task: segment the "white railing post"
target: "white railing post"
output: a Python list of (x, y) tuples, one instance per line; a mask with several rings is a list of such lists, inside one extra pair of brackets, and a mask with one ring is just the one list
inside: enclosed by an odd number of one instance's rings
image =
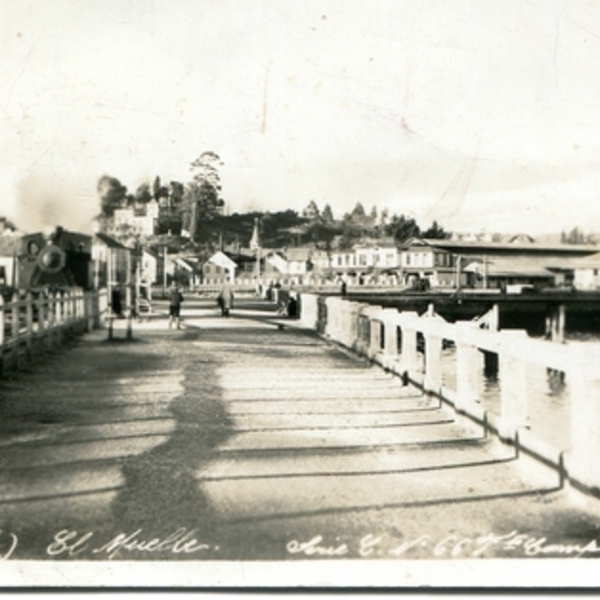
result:
[(55, 327), (60, 327), (63, 322), (63, 306), (62, 297), (59, 291), (53, 293), (54, 301), (54, 323)]
[(380, 342), (382, 347), (380, 351), (381, 356), (380, 361), (383, 367), (389, 369), (396, 365), (398, 358), (398, 353), (397, 332), (398, 326), (397, 322), (398, 318), (398, 313), (397, 309), (387, 308), (382, 311), (381, 321), (383, 328), (383, 336)]
[(373, 360), (381, 351), (381, 330), (382, 328), (381, 313), (371, 316), (369, 322), (370, 333), (369, 338), (368, 357)]
[(335, 321), (337, 317), (335, 309), (335, 298), (331, 297), (327, 297), (324, 301), (326, 307), (327, 317), (324, 332), (328, 337), (333, 338), (335, 329)]
[[(300, 316), (301, 321), (306, 327), (316, 330), (318, 321), (318, 296), (311, 293), (302, 293), (300, 300), (301, 313)], [(272, 292), (276, 292), (275, 288)]]
[(379, 333), (380, 323), (379, 318), (382, 308), (381, 306), (365, 305), (359, 309), (359, 318), (362, 317), (359, 327), (359, 350), (369, 358), (373, 358), (379, 351)]
[(456, 339), (456, 402), (455, 406), (458, 411), (479, 400), (478, 382), (482, 369), (482, 356), (475, 345), (465, 339), (467, 333), (477, 326), (470, 322), (459, 322), (455, 323)]
[(43, 291), (41, 291), (37, 299), (38, 319), (38, 323), (37, 330), (40, 337), (42, 337), (45, 335), (46, 325), (46, 316), (45, 295)]
[(571, 406), (571, 450), (568, 456), (567, 468), (569, 475), (579, 482), (591, 489), (600, 490), (600, 425), (600, 374), (598, 370), (598, 353), (591, 353), (588, 347), (571, 348), (571, 367), (567, 373), (567, 384), (570, 388)]
[(499, 357), (501, 408), (500, 414), (499, 433), (501, 438), (507, 440), (514, 440), (519, 428), (527, 426), (528, 422), (528, 404), (527, 373), (525, 361), (521, 358), (522, 354), (519, 343), (527, 339), (526, 331), (518, 331), (510, 330), (500, 332), (500, 348)]
[(66, 294), (67, 298), (68, 320), (69, 324), (73, 324), (76, 320), (76, 305), (75, 300), (76, 292), (73, 290), (68, 290)]
[(409, 377), (414, 378), (415, 373), (419, 368), (419, 361), (417, 343), (417, 330), (415, 324), (418, 318), (417, 312), (407, 312), (402, 313), (401, 328), (401, 340), (400, 367), (401, 372)]
[(438, 394), (441, 390), (442, 382), (442, 372), (441, 355), (443, 338), (433, 332), (428, 332), (425, 338), (425, 366), (424, 387), (426, 391)]
[(47, 298), (47, 328), (52, 330), (54, 328), (56, 320), (56, 314), (55, 299), (54, 294), (48, 291)]
[(362, 308), (367, 305), (356, 302), (348, 302), (349, 308), (349, 321), (347, 334), (348, 336), (348, 342), (347, 346), (352, 349), (358, 349), (360, 345), (360, 315)]

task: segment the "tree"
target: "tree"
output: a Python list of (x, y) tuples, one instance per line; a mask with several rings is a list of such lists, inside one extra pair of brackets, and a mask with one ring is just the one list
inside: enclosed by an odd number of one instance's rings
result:
[(385, 208), (381, 211), (380, 216), (380, 223), (384, 228), (389, 222), (389, 212), (387, 208)]
[(350, 220), (355, 223), (359, 225), (363, 225), (365, 223), (366, 215), (363, 205), (358, 201), (354, 208), (350, 214)]
[(156, 175), (152, 188), (152, 194), (155, 200), (159, 201), (161, 198), (169, 197), (169, 189), (162, 185), (160, 177)]
[(122, 208), (127, 205), (128, 198), (127, 193), (127, 187), (123, 185), (117, 178), (105, 175), (98, 180), (97, 189), (100, 198), (101, 208), (101, 217), (112, 218), (116, 209)]
[(135, 193), (135, 204), (138, 206), (143, 206), (149, 203), (153, 199), (153, 195), (150, 190), (150, 186), (148, 182), (140, 184), (137, 189)]
[(305, 209), (303, 210), (302, 215), (304, 218), (311, 219), (316, 219), (320, 216), (320, 212), (316, 203), (314, 200), (311, 200)]
[(327, 223), (330, 223), (334, 221), (334, 218), (330, 204), (326, 204), (321, 214), (321, 218)]
[(175, 181), (171, 181), (169, 187), (170, 194), (171, 204), (176, 207), (181, 207), (185, 193), (185, 186), (181, 182)]
[(211, 233), (215, 233), (211, 227), (211, 221), (221, 214), (224, 201), (218, 196), (221, 189), (218, 167), (223, 165), (218, 155), (210, 151), (203, 153), (195, 160), (191, 164), (190, 168), (193, 174), (193, 179), (187, 186), (184, 194), (183, 221), (183, 226), (189, 230), (191, 239), (196, 242), (210, 242)]
[(378, 214), (377, 207), (374, 205), (372, 208), (369, 218), (370, 219), (373, 226), (377, 224)]
[(412, 237), (418, 237), (421, 233), (419, 226), (413, 218), (408, 218), (403, 215), (394, 215), (391, 219), (389, 223), (385, 228), (386, 235), (393, 236), (397, 243), (402, 244)]
[(590, 244), (594, 245), (598, 242), (596, 234), (585, 234), (583, 230), (581, 230), (577, 227), (575, 227), (567, 234), (564, 232), (561, 233), (561, 242), (569, 244)]
[(446, 231), (434, 220), (431, 226), (426, 230), (421, 233), (422, 237), (430, 239), (448, 239), (451, 237), (451, 233)]

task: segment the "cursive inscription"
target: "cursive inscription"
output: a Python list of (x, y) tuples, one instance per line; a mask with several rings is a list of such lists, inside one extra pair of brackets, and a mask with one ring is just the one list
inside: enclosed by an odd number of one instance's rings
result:
[(327, 541), (321, 534), (304, 541), (295, 539), (287, 543), (287, 553), (309, 557), (327, 557), (356, 556), (365, 558), (408, 557), (418, 552), (420, 556), (424, 554), (437, 558), (459, 559), (507, 555), (526, 557), (538, 557), (547, 556), (579, 558), (585, 556), (600, 554), (600, 545), (594, 539), (583, 543), (557, 543), (549, 541), (547, 537), (538, 537), (513, 531), (507, 534), (490, 533), (475, 537), (464, 537), (452, 534), (437, 539), (427, 533), (398, 543), (386, 542), (383, 535), (368, 534), (359, 539), (356, 543), (348, 542), (341, 542), (339, 538), (333, 543)]
[(212, 549), (209, 545), (201, 542), (196, 538), (197, 530), (191, 530), (181, 527), (164, 538), (146, 536), (140, 528), (131, 533), (120, 533), (104, 544), (98, 545), (90, 543), (95, 532), (80, 533), (72, 530), (61, 530), (54, 537), (52, 543), (48, 545), (46, 551), (49, 556), (62, 556), (76, 557), (88, 552), (94, 555), (103, 555), (110, 559), (116, 558), (127, 552), (139, 552), (151, 554), (166, 553), (179, 554), (191, 554)]
[(0, 560), (8, 560), (13, 554), (18, 544), (18, 540), (17, 536), (13, 533), (5, 533), (0, 529)]
[(323, 543), (323, 536), (318, 535), (308, 541), (302, 542), (295, 540), (290, 541), (287, 545), (287, 551), (291, 554), (299, 554), (307, 556), (321, 556), (334, 557), (347, 555), (349, 551), (347, 544), (333, 544), (329, 545)]

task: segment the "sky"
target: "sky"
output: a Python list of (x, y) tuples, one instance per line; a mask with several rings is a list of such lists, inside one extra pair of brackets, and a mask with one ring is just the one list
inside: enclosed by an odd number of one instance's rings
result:
[(133, 192), (144, 181), (190, 181), (190, 163), (206, 150), (222, 157), (221, 175), (227, 211), (302, 209), (313, 199), (321, 209), (329, 203), (338, 218), (357, 205), (415, 217), (423, 227), (435, 219), (451, 231), (554, 233), (577, 226), (587, 231), (600, 231), (600, 2), (577, 0), (119, 0), (0, 0), (0, 211), (27, 232), (57, 225), (88, 232), (100, 205), (95, 185), (103, 174), (116, 177)]

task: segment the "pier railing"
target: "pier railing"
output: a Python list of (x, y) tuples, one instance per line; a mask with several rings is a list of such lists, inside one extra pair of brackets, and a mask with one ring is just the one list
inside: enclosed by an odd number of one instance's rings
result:
[[(454, 407), (457, 412), (481, 424), (486, 432), (496, 433), (502, 441), (534, 456), (558, 471), (561, 483), (567, 481), (596, 495), (600, 494), (600, 350), (600, 345), (581, 342), (558, 343), (529, 337), (525, 331), (485, 329), (486, 321), (476, 321), (449, 323), (430, 310), (422, 315), (355, 302), (339, 297), (320, 297), (314, 294), (301, 294), (301, 317), (304, 325), (351, 349)], [(557, 443), (540, 434), (541, 430), (535, 424), (541, 420), (532, 414), (532, 396), (528, 382), (530, 371), (536, 368), (554, 374), (569, 390), (569, 403), (557, 427), (569, 430), (550, 437), (569, 441)], [(497, 366), (496, 381), (499, 399), (493, 410), (484, 403), (480, 380), (486, 361)], [(452, 361), (444, 360), (448, 346), (453, 349)], [(538, 404), (535, 412), (553, 410), (549, 405), (540, 409)]]
[(79, 288), (54, 292), (33, 294), (28, 291), (24, 296), (16, 292), (9, 302), (0, 297), (0, 374), (19, 369), (21, 365), (34, 359), (36, 354), (52, 348), (75, 336), (101, 326), (108, 313), (108, 300), (106, 290), (94, 292), (85, 292)]

